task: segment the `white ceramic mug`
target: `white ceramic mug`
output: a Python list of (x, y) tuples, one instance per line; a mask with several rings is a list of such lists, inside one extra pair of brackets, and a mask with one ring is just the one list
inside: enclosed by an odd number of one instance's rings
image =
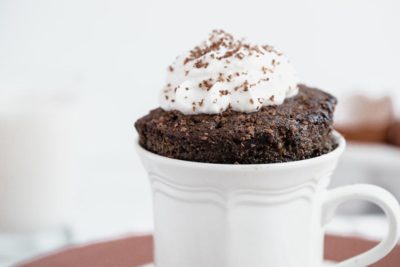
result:
[(155, 219), (155, 261), (157, 267), (321, 267), (323, 258), (324, 227), (340, 204), (353, 199), (370, 201), (382, 208), (388, 218), (389, 230), (386, 238), (373, 249), (337, 264), (336, 266), (347, 267), (364, 266), (374, 263), (389, 253), (397, 242), (399, 230), (400, 212), (398, 203), (392, 195), (383, 189), (372, 185), (351, 185), (331, 190), (327, 190), (331, 175), (345, 147), (345, 140), (338, 133), (334, 133), (338, 146), (334, 151), (315, 158), (285, 163), (242, 165), (212, 164), (184, 161), (162, 157), (137, 146), (140, 156), (149, 175), (153, 190)]

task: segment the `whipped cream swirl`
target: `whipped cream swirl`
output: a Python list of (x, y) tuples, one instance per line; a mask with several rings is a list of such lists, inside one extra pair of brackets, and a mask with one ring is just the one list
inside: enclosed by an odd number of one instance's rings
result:
[(187, 53), (178, 57), (168, 69), (167, 84), (162, 90), (160, 96), (160, 105), (165, 110), (178, 110), (185, 114), (213, 114), (220, 113), (230, 108), (236, 111), (249, 113), (257, 111), (263, 106), (283, 104), (284, 99), (298, 94), (298, 80), (296, 72), (286, 57), (271, 46), (267, 45), (252, 45), (236, 39), (231, 35), (221, 30), (214, 30), (207, 40)]

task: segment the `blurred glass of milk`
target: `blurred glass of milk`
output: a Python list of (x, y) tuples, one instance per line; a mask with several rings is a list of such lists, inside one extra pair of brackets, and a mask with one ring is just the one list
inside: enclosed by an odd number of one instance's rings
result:
[(38, 92), (34, 90), (5, 90), (0, 88), (0, 258), (8, 257), (27, 256), (68, 243), (68, 221), (73, 202), (73, 187), (75, 175), (77, 116), (75, 96), (69, 92)]

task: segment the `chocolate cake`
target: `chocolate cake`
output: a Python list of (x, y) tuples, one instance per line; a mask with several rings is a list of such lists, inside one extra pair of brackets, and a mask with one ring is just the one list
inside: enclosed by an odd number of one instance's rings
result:
[(150, 151), (166, 157), (191, 161), (214, 163), (237, 164), (252, 164), (285, 162), (306, 159), (322, 155), (334, 149), (336, 145), (331, 136), (333, 120), (333, 113), (337, 102), (335, 97), (318, 89), (308, 87), (304, 85), (299, 85), (299, 92), (296, 96), (286, 99), (282, 105), (263, 107), (260, 111), (251, 113), (242, 113), (230, 110), (217, 114), (185, 115), (178, 111), (165, 111), (160, 108), (153, 110), (147, 115), (138, 120), (135, 125), (140, 137), (139, 141), (142, 146)]
[(285, 55), (270, 45), (254, 45), (246, 42), (242, 39), (235, 39), (232, 35), (220, 30), (214, 30), (208, 39), (182, 56), (177, 57), (174, 63), (168, 67), (167, 81), (160, 93), (160, 108), (155, 109), (135, 123), (139, 136), (139, 144), (146, 149), (162, 156), (189, 161), (230, 164), (255, 164), (285, 162), (307, 159), (321, 155), (334, 149), (336, 145), (331, 136), (336, 98), (320, 90), (299, 84), (297, 73)]

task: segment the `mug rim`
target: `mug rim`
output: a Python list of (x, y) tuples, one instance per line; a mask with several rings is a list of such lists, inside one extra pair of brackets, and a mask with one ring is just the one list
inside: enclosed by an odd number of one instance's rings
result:
[(182, 167), (197, 168), (203, 169), (204, 168), (233, 169), (243, 170), (248, 169), (254, 170), (255, 169), (266, 169), (285, 168), (298, 167), (303, 166), (312, 165), (330, 160), (333, 158), (338, 158), (343, 152), (346, 146), (346, 141), (342, 135), (334, 129), (331, 134), (338, 145), (335, 149), (325, 154), (316, 157), (300, 160), (285, 162), (272, 163), (250, 164), (235, 164), (213, 163), (200, 162), (184, 160), (166, 157), (147, 150), (139, 144), (139, 139), (137, 136), (135, 143), (135, 147), (139, 154), (146, 157), (152, 161), (159, 162), (163, 162), (166, 164), (178, 166)]

